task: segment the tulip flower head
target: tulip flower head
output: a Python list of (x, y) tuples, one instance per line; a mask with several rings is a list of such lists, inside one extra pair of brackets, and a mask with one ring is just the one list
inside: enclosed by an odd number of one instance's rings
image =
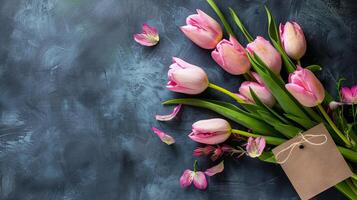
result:
[(247, 103), (254, 104), (255, 102), (251, 94), (251, 90), (254, 92), (261, 101), (261, 102), (270, 107), (271, 107), (276, 103), (275, 99), (271, 93), (262, 81), (260, 77), (254, 72), (252, 72), (253, 75), (258, 82), (246, 81), (242, 83), (239, 89), (239, 94), (236, 95), (238, 96)]
[(197, 45), (205, 49), (214, 49), (218, 43), (222, 38), (223, 35), (222, 30), (218, 22), (202, 11), (198, 9), (197, 10), (197, 14), (194, 14), (187, 17), (186, 22), (187, 25), (183, 26), (180, 28), (183, 33), (193, 42)]
[(233, 36), (230, 36), (230, 37), (229, 41), (225, 39), (218, 43), (215, 50), (211, 53), (212, 58), (214, 59), (217, 64), (221, 66), (224, 70), (233, 75), (239, 75), (248, 72), (251, 66), (245, 50)]
[(215, 148), (213, 146), (209, 145), (208, 145), (204, 147), (200, 147), (196, 148), (193, 152), (193, 155), (197, 157), (201, 156), (205, 156), (209, 155), (215, 151)]
[(306, 42), (305, 37), (303, 31), (299, 25), (295, 22), (287, 22), (285, 25), (281, 23), (279, 26), (280, 38), (283, 47), (287, 55), (292, 58), (296, 60), (298, 60), (305, 54), (306, 50)]
[(262, 36), (258, 36), (254, 41), (248, 44), (246, 48), (249, 53), (251, 54), (255, 53), (265, 64), (270, 70), (276, 74), (279, 74), (281, 70), (282, 60), (281, 62), (281, 57), (278, 51), (271, 45), (269, 41), (265, 40)]
[(226, 120), (218, 118), (213, 118), (215, 119), (202, 120), (195, 122), (192, 126), (192, 131), (189, 135), (190, 138), (195, 141), (200, 143), (207, 144), (217, 144), (221, 143), (225, 141), (230, 137), (231, 133), (231, 127), (229, 123)]
[(144, 46), (152, 46), (156, 45), (159, 41), (159, 35), (157, 29), (154, 27), (152, 27), (147, 24), (143, 24), (142, 29), (142, 33), (134, 34), (134, 36), (133, 36), (135, 41)]
[(289, 83), (285, 85), (286, 89), (303, 105), (307, 107), (312, 107), (316, 106), (322, 102), (325, 96), (325, 91), (323, 86), (319, 80), (317, 78), (310, 70), (301, 68), (302, 67), (298, 66), (296, 71), (289, 75)]
[(251, 158), (259, 157), (262, 153), (265, 147), (266, 143), (265, 139), (262, 137), (255, 138), (249, 137), (246, 147), (246, 149), (248, 156), (253, 157)]
[(206, 189), (208, 184), (207, 182), (206, 175), (209, 176), (213, 176), (217, 174), (222, 172), (224, 169), (224, 161), (222, 161), (218, 164), (210, 168), (205, 170), (204, 172), (200, 171), (197, 171), (197, 161), (195, 161), (194, 164), (194, 169), (193, 171), (188, 169), (185, 170), (180, 178), (180, 184), (182, 188), (188, 187), (189, 186), (193, 183), (196, 188), (202, 190)]
[(357, 104), (357, 85), (354, 86), (350, 88), (346, 87), (342, 87), (340, 93), (341, 91), (342, 101), (345, 103), (353, 104)]
[(188, 94), (198, 94), (202, 92), (207, 88), (209, 83), (207, 75), (203, 69), (197, 66), (190, 64), (186, 62), (181, 59), (173, 57), (173, 63), (170, 68), (168, 72), (168, 76), (169, 80), (166, 87), (170, 90), (176, 92)]
[(207, 180), (205, 175), (204, 172), (198, 171), (197, 170), (197, 161), (195, 161), (194, 166), (194, 171), (187, 169), (185, 170), (180, 178), (180, 184), (182, 188), (188, 187), (189, 186), (193, 183), (196, 188), (202, 190), (206, 189), (208, 184), (207, 185)]

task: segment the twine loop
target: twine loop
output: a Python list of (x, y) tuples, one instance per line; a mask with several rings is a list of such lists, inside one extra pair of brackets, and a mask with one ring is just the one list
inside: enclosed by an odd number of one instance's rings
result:
[[(328, 140), (326, 135), (324, 134), (315, 135), (313, 134), (307, 134), (303, 135), (300, 131), (299, 136), (301, 139), (300, 140), (291, 144), (287, 147), (281, 150), (275, 155), (277, 163), (282, 164), (284, 164), (291, 156), (293, 151), (296, 147), (301, 145), (305, 143), (307, 143), (314, 146), (320, 146), (326, 143), (327, 141)], [(288, 155), (286, 156), (284, 160), (280, 161), (279, 162), (279, 157), (281, 154), (285, 152), (285, 151), (289, 151)], [(323, 141), (318, 143), (316, 142), (312, 142), (311, 139), (315, 138), (319, 138), (317, 137), (324, 137), (324, 139)]]

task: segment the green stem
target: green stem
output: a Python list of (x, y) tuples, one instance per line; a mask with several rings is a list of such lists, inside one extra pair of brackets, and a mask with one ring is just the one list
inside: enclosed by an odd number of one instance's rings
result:
[(250, 133), (245, 131), (234, 129), (231, 130), (232, 133), (247, 137), (251, 137), (255, 138), (260, 137), (264, 137), (267, 143), (273, 145), (279, 145), (285, 142), (287, 140), (280, 138), (268, 136), (264, 136), (256, 134)]
[(354, 162), (355, 163), (357, 163), (357, 152), (354, 151), (343, 147), (337, 146), (338, 149), (343, 156), (347, 159)]
[(244, 101), (235, 94), (223, 88), (212, 83), (209, 83), (208, 87), (209, 87), (216, 90), (221, 92), (229, 96), (234, 99), (239, 103), (244, 103)]
[(357, 113), (355, 109), (355, 103), (352, 103), (352, 111), (353, 119), (352, 130), (355, 130), (356, 132), (356, 117)]
[(300, 67), (301, 65), (301, 61), (299, 60), (301, 59), (297, 60), (297, 63)]
[(357, 175), (355, 174), (354, 174), (350, 177), (353, 178), (355, 180), (357, 180)]
[(352, 145), (350, 141), (346, 138), (344, 134), (340, 131), (332, 120), (328, 115), (324, 109), (321, 105), (322, 104), (318, 104), (317, 106), (320, 111), (326, 120), (332, 128), (336, 133), (343, 141), (346, 145), (347, 147), (351, 147)]
[(193, 169), (194, 167), (194, 172), (197, 172), (197, 163), (198, 163), (196, 159), (194, 162)]
[(225, 29), (228, 33), (229, 34), (233, 36), (234, 36), (234, 33), (232, 29), (229, 24), (225, 18), (223, 14), (220, 10), (216, 4), (214, 0), (207, 0), (208, 3), (218, 16), (223, 24), (223, 25), (225, 28)]
[(346, 182), (347, 184), (353, 192), (353, 193), (357, 195), (357, 190), (352, 182), (352, 180), (351, 179), (347, 179)]

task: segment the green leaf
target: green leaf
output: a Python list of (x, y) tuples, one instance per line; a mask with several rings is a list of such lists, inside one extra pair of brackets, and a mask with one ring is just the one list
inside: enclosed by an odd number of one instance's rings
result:
[(259, 157), (260, 160), (265, 162), (272, 163), (276, 164), (277, 163), (274, 155), (271, 151), (267, 152), (263, 152)]
[(348, 185), (346, 182), (347, 181), (342, 181), (344, 182), (341, 182), (334, 186), (336, 187), (336, 188), (348, 198), (351, 200), (356, 200), (357, 198), (357, 196)]
[(298, 128), (291, 125), (281, 124), (276, 124), (275, 123), (274, 128), (277, 130), (281, 133), (289, 138), (291, 138), (295, 137), (298, 133), (302, 132), (302, 130)]
[(207, 0), (208, 3), (215, 12), (220, 19), (225, 29), (228, 33), (229, 34), (233, 36), (234, 36), (234, 33), (231, 27), (227, 21), (223, 14), (220, 10), (216, 4), (214, 0)]
[(357, 152), (340, 146), (338, 146), (338, 148), (341, 154), (347, 159), (354, 162), (355, 163), (357, 163)]
[[(238, 107), (233, 104), (227, 102), (214, 100), (206, 99), (205, 100), (222, 106), (233, 110), (239, 112), (243, 112), (241, 111), (245, 112), (246, 111), (244, 111)], [(246, 112), (246, 113), (249, 117), (254, 117), (252, 118), (260, 119), (260, 116), (255, 112)], [(240, 103), (240, 105), (249, 111), (250, 110), (245, 107), (246, 104), (241, 105)]]
[(277, 118), (278, 119), (282, 122), (288, 124), (286, 123), (290, 123), (287, 120), (282, 117), (271, 108), (263, 103), (251, 88), (250, 87), (250, 91), (252, 98), (253, 96), (253, 99), (259, 107), (264, 108), (262, 109), (266, 110), (273, 115), (273, 117)]
[(275, 135), (276, 130), (268, 124), (264, 122), (261, 120), (251, 117), (248, 112), (242, 110), (238, 108), (233, 110), (225, 107), (216, 103), (215, 103), (205, 100), (199, 99), (185, 98), (183, 99), (176, 99), (170, 100), (163, 102), (164, 105), (175, 104), (181, 104), (195, 106), (204, 108), (209, 109), (218, 113), (246, 127), (247, 128), (251, 129), (254, 131), (264, 135)]
[(322, 70), (322, 67), (318, 65), (310, 65), (304, 68), (308, 69), (313, 72), (320, 71)]
[(301, 118), (291, 114), (284, 114), (284, 116), (285, 116), (293, 121), (297, 123), (306, 129), (308, 129), (318, 124), (310, 120), (304, 119)]
[(248, 42), (252, 42), (254, 40), (252, 36), (251, 36), (249, 32), (248, 32), (243, 24), (240, 19), (232, 8), (229, 8), (230, 13), (234, 21), (239, 28), (242, 32), (246, 38)]

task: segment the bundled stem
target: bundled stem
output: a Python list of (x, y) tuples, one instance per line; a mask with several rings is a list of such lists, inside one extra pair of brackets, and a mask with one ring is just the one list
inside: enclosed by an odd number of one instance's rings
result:
[(320, 103), (318, 106), (317, 106), (321, 113), (324, 117), (331, 127), (335, 132), (341, 139), (346, 145), (348, 147), (352, 147), (352, 144), (341, 131), (340, 131), (332, 120), (321, 105)]

